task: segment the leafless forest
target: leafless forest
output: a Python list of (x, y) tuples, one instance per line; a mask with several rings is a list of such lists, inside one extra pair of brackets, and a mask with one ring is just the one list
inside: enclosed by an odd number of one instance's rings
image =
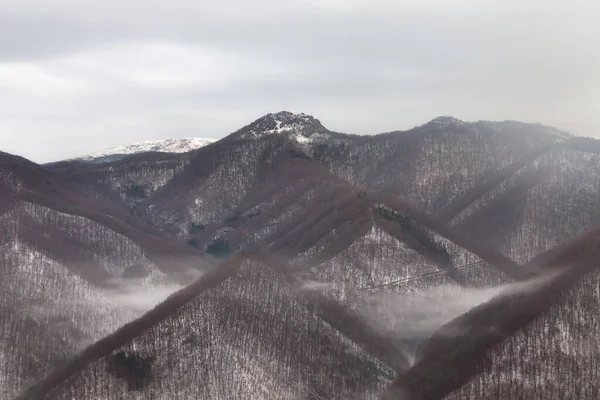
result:
[(332, 132), (311, 116), (282, 112), (265, 116), (219, 141), (185, 154), (143, 153), (104, 163), (69, 161), (39, 165), (12, 154), (0, 153), (0, 398), (5, 399), (461, 399), (600, 399), (600, 324), (596, 315), (600, 302), (600, 229), (600, 141), (575, 137), (550, 127), (516, 122), (465, 122), (443, 116), (410, 130), (363, 137)]

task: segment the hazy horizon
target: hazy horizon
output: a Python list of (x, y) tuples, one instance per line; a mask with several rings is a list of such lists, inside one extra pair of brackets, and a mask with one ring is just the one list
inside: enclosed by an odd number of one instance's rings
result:
[(43, 163), (146, 140), (191, 137), (220, 138), (267, 113), (285, 110), (312, 114), (333, 131), (363, 134), (409, 129), (445, 114), (464, 120), (516, 120), (553, 126), (583, 136), (600, 137), (600, 53), (591, 51), (600, 40), (600, 5), (590, 2), (443, 1), (438, 0), (398, 2), (378, 0), (365, 5), (357, 0), (292, 0), (287, 3), (263, 0), (250, 4), (236, 0), (216, 3), (173, 0), (166, 9), (161, 3), (109, 0), (102, 2), (59, 0), (22, 2), (5, 0), (0, 17), (0, 149)]

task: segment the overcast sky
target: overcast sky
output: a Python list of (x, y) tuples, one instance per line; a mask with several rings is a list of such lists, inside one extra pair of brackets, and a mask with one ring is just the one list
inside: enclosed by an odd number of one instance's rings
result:
[(212, 2), (201, 0), (0, 0), (0, 149), (41, 162), (55, 160), (142, 140), (181, 137), (221, 137), (269, 112), (287, 110), (315, 115), (329, 130), (369, 134), (417, 126), (439, 115), (451, 115), (463, 120), (512, 119), (550, 124), (577, 134), (600, 137), (600, 5), (597, 1), (463, 0), (223, 0)]

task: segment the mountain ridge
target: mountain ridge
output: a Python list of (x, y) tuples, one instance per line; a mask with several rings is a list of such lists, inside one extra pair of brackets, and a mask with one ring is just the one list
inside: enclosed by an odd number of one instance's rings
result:
[(116, 146), (103, 150), (91, 153), (78, 157), (69, 159), (63, 161), (77, 161), (93, 163), (99, 163), (116, 161), (133, 154), (149, 152), (176, 153), (183, 153), (192, 151), (213, 143), (216, 139), (192, 137), (188, 138), (167, 139), (159, 140), (147, 140), (126, 145)]
[(512, 125), (533, 126), (547, 131), (549, 135), (554, 136), (556, 142), (577, 138), (582, 139), (564, 130), (538, 123), (526, 123), (514, 120), (490, 121), (485, 120), (469, 121), (464, 121), (449, 115), (441, 115), (425, 123), (406, 130), (396, 130), (367, 135), (334, 132), (324, 127), (320, 120), (309, 114), (286, 111), (279, 111), (266, 114), (240, 129), (219, 139), (193, 137), (156, 140), (146, 140), (126, 145), (115, 146), (104, 150), (94, 152), (81, 156), (55, 162), (49, 164), (76, 161), (91, 163), (100, 163), (117, 161), (133, 154), (149, 152), (174, 153), (183, 153), (193, 151), (225, 138), (256, 138), (276, 134), (283, 135), (301, 144), (312, 143), (315, 139), (322, 140), (332, 136), (365, 137), (374, 137), (382, 135), (408, 133), (428, 128), (441, 129), (447, 129), (461, 127), (468, 127), (480, 124), (500, 126), (505, 125)]
[(321, 123), (319, 120), (310, 115), (302, 113), (294, 113), (287, 111), (281, 111), (274, 113), (270, 113), (263, 116), (230, 135), (231, 136), (243, 138), (255, 138), (267, 135), (280, 134), (285, 135), (293, 139), (299, 143), (306, 143), (311, 141), (313, 135), (324, 134), (329, 132)]
[[(0, 332), (0, 387), (15, 396), (81, 350), (80, 332), (89, 332), (105, 318), (112, 328), (132, 319), (114, 319), (113, 313), (125, 314), (117, 303), (108, 311), (74, 308), (82, 295), (103, 297), (113, 285), (127, 284), (131, 276), (144, 280), (151, 291), (156, 279), (190, 283), (184, 268), (194, 267), (211, 280), (214, 266), (256, 251), (286, 263), (263, 260), (258, 264), (274, 264), (288, 278), (252, 267), (242, 280), (218, 279), (215, 287), (176, 311), (166, 308), (157, 327), (129, 333), (129, 341), (100, 359), (91, 370), (71, 369), (86, 376), (81, 388), (90, 396), (142, 398), (159, 393), (177, 399), (198, 391), (208, 396), (264, 398), (260, 384), (269, 382), (268, 396), (275, 397), (279, 390), (291, 397), (330, 398), (334, 386), (348, 395), (356, 386), (348, 380), (332, 377), (331, 383), (310, 378), (311, 367), (356, 358), (345, 350), (322, 359), (317, 355), (333, 337), (337, 349), (362, 347), (363, 361), (374, 358), (403, 375), (418, 346), (441, 326), (439, 318), (421, 326), (419, 307), (400, 314), (397, 309), (416, 296), (437, 296), (437, 287), (459, 295), (534, 278), (562, 247), (544, 254), (600, 222), (600, 158), (598, 141), (564, 138), (557, 141), (556, 130), (542, 125), (511, 122), (466, 122), (442, 116), (411, 130), (378, 135), (350, 135), (331, 132), (310, 115), (281, 112), (266, 115), (214, 143), (187, 153), (138, 153), (105, 164), (68, 161), (43, 166), (0, 152), (0, 275), (0, 287), (10, 293), (22, 285), (24, 293), (17, 304), (0, 295), (0, 308), (8, 311), (7, 333)], [(151, 364), (160, 382), (123, 382), (124, 369), (117, 370), (116, 382), (104, 367), (131, 353)], [(317, 341), (293, 339), (298, 327), (324, 326), (331, 327)], [(30, 322), (29, 294), (40, 301), (35, 313), (72, 317), (67, 324), (56, 318)], [(360, 374), (363, 384), (381, 382), (379, 372), (339, 367), (341, 373)], [(212, 364), (218, 353), (231, 361), (246, 359), (241, 377), (228, 363)], [(78, 386), (59, 385), (57, 399), (83, 396)], [(28, 340), (16, 344), (11, 333), (16, 326), (29, 332)], [(510, 348), (499, 355), (498, 362), (511, 362)], [(223, 341), (198, 341), (198, 331)], [(196, 378), (184, 379), (189, 370), (206, 371)], [(370, 316), (364, 329), (354, 330), (366, 314)], [(280, 365), (293, 374), (284, 374), (268, 365)], [(493, 394), (495, 381), (484, 378)], [(266, 342), (261, 325), (270, 326)], [(587, 285), (583, 295), (596, 299)], [(221, 317), (202, 323), (217, 311)], [(510, 341), (526, 341), (521, 333)], [(233, 394), (229, 382), (241, 389)], [(61, 336), (61, 345), (52, 345)]]

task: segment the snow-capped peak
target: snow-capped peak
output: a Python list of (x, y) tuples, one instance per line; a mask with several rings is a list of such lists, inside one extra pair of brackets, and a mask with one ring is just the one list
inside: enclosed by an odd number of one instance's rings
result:
[(181, 139), (150, 140), (123, 146), (117, 146), (101, 151), (93, 153), (77, 158), (75, 160), (90, 162), (95, 162), (114, 161), (124, 157), (124, 156), (137, 153), (148, 152), (183, 153), (191, 151), (207, 145), (215, 141), (214, 139), (202, 138), (179, 138)]
[(316, 133), (324, 133), (328, 130), (323, 126), (319, 120), (310, 115), (302, 113), (297, 114), (286, 111), (268, 114), (260, 118), (249, 125), (236, 132), (239, 136), (246, 138), (254, 138), (261, 137), (265, 135), (282, 134), (294, 139), (300, 143), (306, 143), (311, 141), (311, 136)]

